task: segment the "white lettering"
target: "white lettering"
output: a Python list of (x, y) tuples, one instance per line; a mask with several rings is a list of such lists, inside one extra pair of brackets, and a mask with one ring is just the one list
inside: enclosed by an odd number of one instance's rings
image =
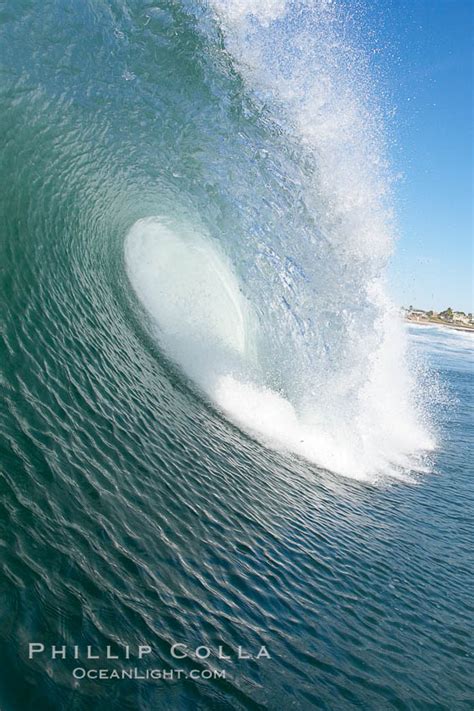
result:
[[(209, 657), (211, 652), (209, 648), (204, 646), (199, 646), (201, 647), (196, 648), (195, 652), (196, 656), (200, 659), (205, 659)], [(202, 652), (200, 651), (203, 650)]]
[(93, 646), (89, 645), (87, 647), (87, 659), (98, 659), (101, 657), (98, 655), (94, 655), (92, 652), (92, 647)]
[[(177, 643), (179, 644), (173, 644), (170, 650), (171, 655), (175, 658), (181, 659), (187, 657), (186, 648), (185, 644), (181, 644)], [(182, 654), (177, 653), (178, 648), (182, 648), (183, 652)]]
[(59, 656), (60, 658), (65, 659), (66, 659), (66, 646), (64, 645), (60, 647), (52, 646), (51, 649), (51, 658), (54, 659)]
[(44, 650), (44, 645), (41, 643), (29, 643), (29, 659), (32, 659), (33, 655), (37, 653), (45, 651)]
[(219, 646), (218, 649), (218, 658), (221, 659), (231, 659), (231, 657), (225, 654), (222, 646)]
[(113, 655), (111, 651), (111, 647), (109, 644), (106, 648), (106, 658), (109, 659), (119, 659), (119, 656), (117, 655)]
[(150, 654), (152, 650), (150, 646), (146, 645), (139, 645), (138, 650), (138, 655), (139, 659), (143, 659), (141, 658), (146, 654)]

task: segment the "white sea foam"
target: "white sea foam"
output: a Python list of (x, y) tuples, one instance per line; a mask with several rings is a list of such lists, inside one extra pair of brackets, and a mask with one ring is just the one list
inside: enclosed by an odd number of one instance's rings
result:
[(223, 368), (235, 367), (245, 357), (250, 358), (251, 346), (249, 341), (251, 330), (249, 308), (240, 290), (235, 276), (225, 257), (213, 243), (190, 226), (173, 226), (164, 218), (150, 217), (139, 220), (131, 229), (126, 240), (125, 253), (128, 274), (136, 292), (151, 316), (161, 342), (172, 357), (205, 389), (212, 387), (215, 379), (214, 374)]
[(389, 201), (390, 176), (385, 160), (380, 118), (370, 91), (370, 73), (365, 54), (348, 41), (350, 21), (343, 6), (326, 0), (288, 4), (280, 0), (252, 3), (247, 0), (213, 0), (227, 47), (248, 87), (313, 160), (318, 169), (300, 180), (299, 197), (315, 228), (295, 229), (290, 242), (268, 229), (260, 229), (258, 240), (246, 234), (245, 250), (255, 250), (252, 277), (238, 283), (249, 254), (239, 255), (235, 242), (218, 246), (204, 231), (155, 218), (137, 222), (127, 237), (126, 255), (129, 278), (154, 321), (161, 344), (227, 416), (266, 445), (301, 456), (321, 466), (350, 477), (370, 480), (387, 474), (404, 479), (410, 470), (424, 470), (423, 453), (436, 445), (426, 426), (414, 367), (407, 367), (404, 329), (383, 288), (383, 273), (393, 242)]
[[(430, 449), (434, 444), (418, 424), (411, 402), (413, 382), (403, 367), (404, 349), (401, 322), (387, 309), (384, 323), (379, 327), (386, 329), (386, 336), (371, 357), (370, 376), (358, 393), (358, 404), (341, 401), (341, 392), (321, 393), (321, 401), (311, 399), (300, 407), (265, 384), (256, 359), (256, 328), (251, 306), (243, 296), (229, 264), (216, 245), (190, 227), (173, 228), (160, 218), (147, 218), (137, 222), (128, 234), (125, 251), (128, 274), (134, 289), (150, 315), (158, 338), (164, 348), (195, 381), (227, 416), (266, 445), (279, 450), (295, 453), (330, 470), (358, 479), (372, 479), (383, 474), (402, 475), (403, 470), (424, 466), (412, 456), (421, 449)], [(334, 378), (334, 388), (340, 387), (340, 379)], [(331, 373), (326, 376), (331, 385)], [(356, 415), (347, 417), (348, 411)], [(380, 291), (377, 298), (384, 298)]]

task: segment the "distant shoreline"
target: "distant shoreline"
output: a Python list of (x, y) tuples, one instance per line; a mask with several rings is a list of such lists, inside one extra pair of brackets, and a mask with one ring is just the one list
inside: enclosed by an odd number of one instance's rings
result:
[(473, 327), (466, 325), (460, 325), (447, 322), (440, 319), (424, 319), (410, 318), (405, 315), (404, 320), (407, 323), (424, 326), (434, 325), (443, 327), (455, 330), (467, 332), (474, 333), (474, 325)]

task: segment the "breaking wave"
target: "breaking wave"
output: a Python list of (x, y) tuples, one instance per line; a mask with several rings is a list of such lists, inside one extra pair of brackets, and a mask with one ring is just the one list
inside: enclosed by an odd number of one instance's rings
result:
[[(424, 453), (434, 447), (414, 372), (407, 367), (404, 329), (384, 290), (384, 270), (393, 246), (389, 169), (386, 162), (382, 116), (376, 105), (367, 55), (349, 40), (345, 14), (332, 2), (286, 4), (278, 0), (262, 4), (214, 1), (212, 17), (221, 42), (213, 44), (205, 24), (207, 47), (230, 83), (228, 101), (232, 102), (237, 86), (247, 111), (236, 140), (221, 134), (219, 157), (207, 154), (206, 174), (216, 170), (208, 196), (216, 213), (206, 222), (198, 210), (181, 213), (179, 207), (137, 220), (126, 239), (126, 263), (130, 281), (148, 311), (156, 336), (166, 351), (230, 419), (268, 446), (294, 453), (333, 471), (364, 480), (386, 475), (404, 476), (408, 470), (425, 468)], [(220, 220), (223, 198), (234, 202), (234, 220)]]

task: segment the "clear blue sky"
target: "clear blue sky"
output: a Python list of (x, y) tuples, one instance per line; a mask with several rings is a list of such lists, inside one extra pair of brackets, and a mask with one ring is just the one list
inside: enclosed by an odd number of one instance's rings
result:
[(393, 139), (392, 162), (395, 171), (404, 174), (395, 187), (399, 233), (399, 239), (390, 270), (390, 282), (393, 296), (399, 304), (438, 309), (449, 307), (473, 312), (473, 150), (472, 146), (473, 102), (473, 0), (367, 0), (368, 23), (375, 31), (381, 50), (376, 56), (388, 105), (397, 109), (388, 129)]

